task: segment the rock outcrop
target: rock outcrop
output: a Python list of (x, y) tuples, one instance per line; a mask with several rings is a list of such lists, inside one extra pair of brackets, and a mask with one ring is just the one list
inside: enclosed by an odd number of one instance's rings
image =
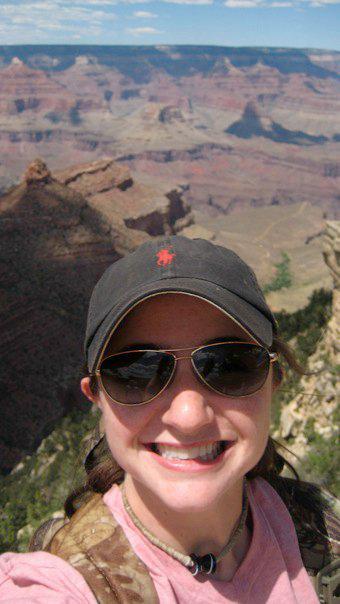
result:
[(331, 273), (334, 283), (332, 310), (332, 317), (329, 323), (327, 331), (325, 335), (325, 344), (331, 361), (333, 365), (340, 366), (340, 221), (328, 222), (323, 242), (323, 253), (325, 261)]
[(240, 138), (247, 139), (258, 136), (263, 137), (278, 143), (287, 143), (297, 145), (323, 144), (329, 139), (322, 135), (317, 136), (309, 134), (300, 130), (291, 130), (286, 128), (280, 124), (270, 119), (261, 117), (261, 113), (259, 107), (253, 102), (247, 102), (241, 119), (236, 121), (225, 130), (226, 133), (231, 134)]
[(334, 282), (332, 309), (332, 317), (314, 354), (310, 359), (308, 369), (312, 374), (302, 378), (299, 387), (300, 393), (287, 405), (283, 409), (281, 415), (280, 429), (277, 436), (284, 441), (289, 440), (289, 449), (302, 458), (309, 450), (309, 431), (320, 435), (326, 439), (338, 433), (339, 427), (333, 417), (340, 403), (340, 387), (337, 372), (340, 362), (340, 224), (339, 220), (327, 223), (324, 239), (324, 257), (327, 265), (331, 272)]
[(50, 171), (42, 160), (38, 158), (29, 165), (24, 175), (24, 180), (27, 185), (36, 184), (40, 183), (43, 184), (51, 183), (53, 179)]
[(82, 363), (82, 343), (89, 295), (96, 281), (109, 264), (153, 235), (174, 232), (176, 221), (185, 219), (188, 209), (182, 201), (180, 192), (170, 192), (166, 195), (138, 185), (125, 167), (107, 159), (56, 175), (51, 173), (43, 161), (35, 160), (27, 169), (22, 182), (0, 198), (1, 294), (0, 321), (1, 325), (0, 412), (0, 472), (7, 472), (26, 454), (35, 450), (43, 438), (49, 434), (58, 420), (75, 404), (82, 400), (79, 389), (79, 375)]
[(158, 118), (160, 122), (165, 124), (169, 124), (180, 121), (181, 122), (185, 122), (182, 112), (178, 107), (169, 105), (165, 107), (160, 110)]
[(90, 206), (101, 215), (110, 227), (116, 249), (123, 254), (134, 246), (143, 242), (150, 236), (158, 236), (166, 234), (173, 234), (178, 230), (187, 226), (193, 222), (193, 217), (190, 211), (190, 207), (177, 189), (160, 191), (135, 181), (126, 166), (117, 163), (111, 157), (56, 173), (56, 179), (86, 197)]

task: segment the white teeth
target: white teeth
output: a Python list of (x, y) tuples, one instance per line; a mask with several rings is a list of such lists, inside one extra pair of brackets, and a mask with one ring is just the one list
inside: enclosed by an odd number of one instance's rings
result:
[(197, 447), (183, 448), (173, 447), (161, 444), (156, 444), (156, 449), (157, 453), (166, 458), (173, 459), (182, 459), (182, 460), (199, 458), (201, 460), (206, 461), (210, 461), (217, 457), (221, 450), (221, 442), (210, 443), (210, 444)]

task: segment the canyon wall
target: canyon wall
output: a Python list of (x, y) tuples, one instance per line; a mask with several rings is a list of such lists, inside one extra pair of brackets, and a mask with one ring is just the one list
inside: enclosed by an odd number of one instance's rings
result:
[(108, 265), (152, 236), (175, 232), (177, 221), (190, 224), (190, 209), (177, 190), (170, 190), (166, 194), (138, 184), (125, 168), (108, 159), (74, 168), (66, 172), (52, 175), (44, 162), (38, 159), (27, 168), (22, 182), (0, 198), (1, 294), (0, 320), (2, 328), (0, 382), (0, 471), (8, 472), (24, 454), (34, 451), (42, 440), (53, 428), (57, 420), (74, 405), (82, 401), (79, 388), (82, 360), (82, 342), (85, 326), (87, 304), (93, 286)]
[[(327, 223), (323, 241), (324, 259), (332, 276), (334, 285), (332, 307), (332, 316), (318, 344), (315, 352), (310, 359), (307, 367), (309, 374), (303, 377), (299, 385), (299, 392), (288, 405), (282, 409), (280, 427), (276, 436), (288, 445), (289, 449), (302, 460), (311, 448), (315, 435), (328, 439), (339, 436), (339, 425), (338, 418), (340, 399), (340, 388), (338, 372), (340, 363), (340, 221), (332, 221)], [(338, 451), (334, 451), (335, 457)]]

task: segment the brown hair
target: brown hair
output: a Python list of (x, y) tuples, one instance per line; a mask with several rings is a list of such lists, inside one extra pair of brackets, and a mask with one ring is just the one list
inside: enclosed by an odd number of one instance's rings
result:
[[(105, 494), (114, 483), (119, 484), (124, 480), (124, 471), (113, 458), (104, 436), (87, 457), (85, 466), (87, 477), (85, 483), (69, 494), (64, 505), (67, 516), (71, 517), (78, 508), (89, 499), (94, 492)], [(246, 474), (249, 479), (260, 477), (265, 478), (275, 489), (284, 466), (288, 467), (295, 477), (299, 479), (297, 472), (293, 467), (278, 451), (278, 444), (273, 438), (269, 436), (265, 450), (259, 462)], [(271, 351), (278, 353), (279, 359), (283, 358), (291, 369), (301, 375), (305, 373), (304, 368), (298, 363), (292, 350), (280, 337), (274, 336)], [(278, 361), (274, 366), (274, 381), (280, 383), (283, 376), (282, 364)], [(90, 378), (90, 387), (93, 393), (98, 392), (98, 384), (96, 378), (93, 374)], [(86, 368), (83, 374), (88, 375)]]

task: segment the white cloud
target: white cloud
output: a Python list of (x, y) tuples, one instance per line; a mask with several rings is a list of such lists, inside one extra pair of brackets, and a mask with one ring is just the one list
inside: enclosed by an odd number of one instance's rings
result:
[(7, 21), (6, 25), (10, 27), (11, 23), (20, 23), (23, 25), (26, 23), (40, 21), (43, 29), (45, 20), (46, 27), (51, 28), (51, 23), (62, 26), (70, 23), (75, 22), (77, 26), (83, 23), (88, 23), (105, 24), (116, 19), (116, 15), (114, 13), (101, 10), (78, 5), (77, 6), (66, 4), (60, 0), (53, 1), (49, 0), (46, 2), (37, 2), (23, 3), (19, 5), (7, 4), (0, 7), (0, 13), (2, 13), (2, 21)]
[(163, 0), (163, 2), (178, 4), (195, 5), (209, 5), (213, 4), (213, 0)]
[[(116, 21), (116, 15), (109, 9), (105, 8), (104, 0), (95, 0), (94, 4), (90, 0), (85, 4), (75, 0), (22, 0), (17, 4), (7, 2), (2, 5), (0, 1), (1, 38), (3, 44), (18, 43), (40, 43), (52, 40), (56, 43), (60, 41), (88, 39), (92, 38), (99, 42), (110, 24)], [(110, 31), (110, 36), (114, 32)]]
[(339, 4), (340, 2), (340, 0), (315, 0), (310, 3), (310, 6), (315, 7), (321, 7), (326, 5), (330, 5)]
[(9, 13), (13, 12), (17, 13), (22, 11), (27, 12), (41, 10), (47, 11), (56, 9), (58, 5), (58, 1), (54, 0), (48, 0), (44, 2), (42, 1), (33, 1), (27, 2), (19, 2), (18, 4), (10, 3), (0, 5), (0, 9), (1, 13)]
[(86, 2), (83, 0), (79, 0), (74, 2), (75, 4), (79, 4), (88, 6), (91, 5), (108, 6), (112, 6), (116, 4), (116, 2), (112, 0), (89, 0)]
[(227, 7), (232, 8), (256, 8), (260, 6), (262, 6), (262, 4), (261, 0), (226, 0), (224, 5)]
[(55, 2), (50, 2), (46, 1), (48, 2), (37, 2), (29, 4), (23, 5), (13, 5), (13, 8), (18, 8), (22, 9), (22, 8), (27, 11), (34, 10), (53, 10), (57, 7)]
[[(79, 6), (85, 7), (94, 6), (99, 6), (106, 7), (113, 6), (117, 4), (117, 0), (46, 0), (47, 2), (51, 2), (54, 6), (61, 5), (66, 6), (64, 5)], [(35, 0), (32, 1), (35, 2)]]
[(129, 28), (125, 31), (128, 33), (136, 36), (150, 34), (158, 34), (165, 33), (152, 27), (137, 27), (135, 28)]
[(135, 11), (133, 14), (134, 17), (139, 18), (156, 18), (159, 16), (156, 14), (151, 12), (145, 11)]
[(268, 6), (275, 8), (279, 8), (292, 7), (293, 5), (293, 3), (291, 2), (279, 1), (277, 2), (273, 2)]
[(35, 22), (35, 20), (33, 17), (17, 15), (16, 17), (14, 14), (11, 20), (12, 22), (13, 23), (17, 25), (22, 24), (22, 25), (26, 24), (30, 24)]

